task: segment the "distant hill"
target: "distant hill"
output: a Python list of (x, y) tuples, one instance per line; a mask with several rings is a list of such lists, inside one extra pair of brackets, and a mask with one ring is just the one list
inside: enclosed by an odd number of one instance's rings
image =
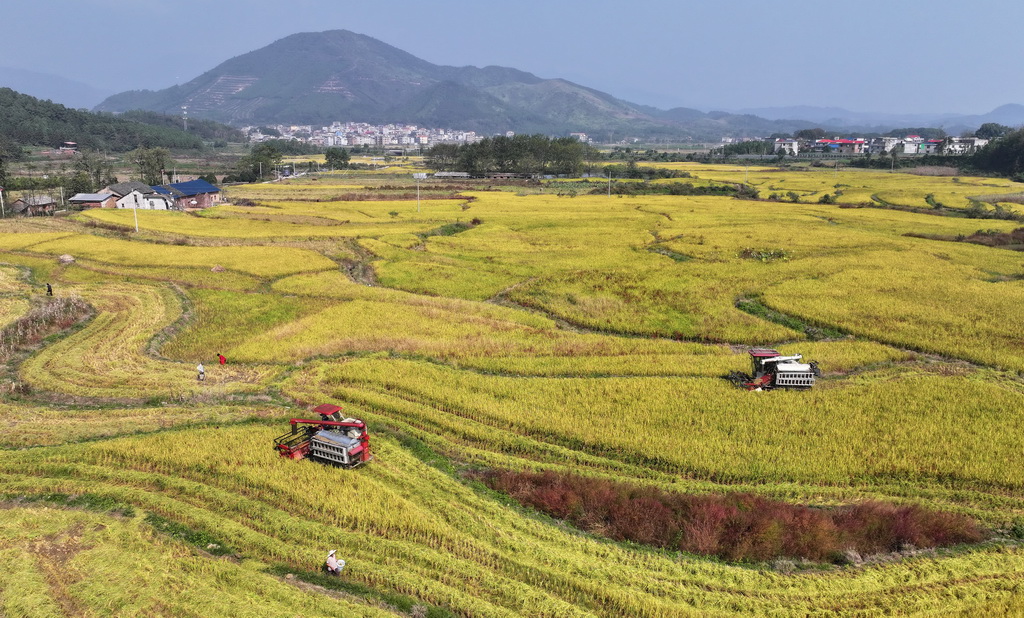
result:
[(787, 119), (798, 119), (815, 123), (819, 126), (858, 131), (871, 131), (884, 132), (896, 127), (926, 126), (943, 128), (948, 134), (955, 135), (963, 131), (972, 131), (988, 121), (1015, 127), (1024, 125), (1024, 106), (1016, 104), (1007, 104), (985, 114), (975, 115), (953, 114), (900, 114), (869, 112), (855, 112), (841, 108), (831, 107), (798, 106), (755, 108), (743, 109), (736, 113), (749, 114), (775, 121)]
[(203, 143), (199, 136), (175, 128), (163, 127), (118, 117), (71, 109), (64, 106), (16, 92), (8, 88), (0, 88), (0, 146), (7, 157), (17, 157), (20, 148), (31, 146), (59, 147), (65, 141), (76, 142), (80, 147), (98, 150), (125, 151), (140, 147), (163, 147), (177, 149), (202, 149)]
[(43, 100), (47, 100), (76, 109), (91, 109), (112, 93), (108, 91), (102, 91), (87, 84), (55, 75), (5, 67), (0, 67), (0, 87), (5, 87)]

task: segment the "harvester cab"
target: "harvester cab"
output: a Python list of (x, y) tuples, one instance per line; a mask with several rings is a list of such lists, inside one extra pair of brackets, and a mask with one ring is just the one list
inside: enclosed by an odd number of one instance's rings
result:
[(770, 390), (776, 388), (809, 389), (814, 385), (816, 377), (820, 377), (821, 372), (816, 362), (803, 363), (799, 362), (802, 358), (800, 354), (784, 356), (774, 349), (754, 348), (749, 351), (752, 362), (752, 375), (741, 384), (749, 390)]
[(349, 468), (356, 467), (373, 459), (366, 425), (362, 420), (351, 418), (342, 418), (340, 405), (323, 404), (312, 410), (320, 416), (320, 420), (308, 419), (290, 419), (291, 431), (275, 439), (274, 446), (280, 456), (292, 459), (308, 458), (325, 464)]

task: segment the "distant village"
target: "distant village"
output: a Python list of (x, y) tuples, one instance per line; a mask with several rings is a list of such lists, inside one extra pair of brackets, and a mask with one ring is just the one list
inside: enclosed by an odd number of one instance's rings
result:
[[(485, 136), (469, 131), (424, 128), (413, 125), (391, 124), (379, 125), (351, 122), (334, 122), (330, 126), (316, 127), (309, 125), (266, 125), (243, 127), (242, 131), (247, 134), (251, 142), (260, 142), (271, 139), (297, 140), (321, 147), (396, 147), (427, 148), (438, 143), (472, 143), (482, 140)], [(275, 131), (280, 135), (269, 135), (262, 133), (266, 128)]]
[(780, 138), (774, 139), (773, 154), (782, 154), (793, 156), (810, 153), (847, 155), (870, 154), (891, 154), (895, 152), (902, 155), (969, 155), (988, 144), (989, 140), (975, 137), (947, 137), (943, 139), (925, 139), (917, 135), (909, 135), (902, 138), (892, 137), (819, 139), (813, 140)]
[[(294, 125), (249, 126), (242, 129), (253, 143), (273, 139), (297, 140), (321, 147), (424, 148), (443, 143), (474, 143), (488, 137), (471, 131), (425, 128), (414, 125), (394, 124), (377, 125), (354, 122), (334, 122), (330, 126)], [(916, 134), (903, 137), (877, 137), (873, 138), (843, 137), (812, 139), (782, 138), (723, 138), (721, 143), (726, 144), (748, 141), (769, 141), (774, 155), (807, 156), (886, 154), (915, 155), (970, 155), (989, 143), (988, 139), (973, 137), (947, 137), (943, 139), (926, 139)], [(585, 143), (593, 143), (586, 133), (574, 132), (569, 135)], [(263, 133), (268, 128), (278, 135)], [(507, 137), (515, 134), (507, 131)]]

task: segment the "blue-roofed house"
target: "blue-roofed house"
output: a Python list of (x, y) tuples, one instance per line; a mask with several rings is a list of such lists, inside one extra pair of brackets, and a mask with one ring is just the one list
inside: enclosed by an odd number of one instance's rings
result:
[(175, 208), (180, 210), (206, 208), (221, 202), (220, 190), (215, 186), (204, 180), (198, 179), (190, 181), (163, 185), (153, 186), (153, 190), (160, 194), (168, 196), (174, 200)]

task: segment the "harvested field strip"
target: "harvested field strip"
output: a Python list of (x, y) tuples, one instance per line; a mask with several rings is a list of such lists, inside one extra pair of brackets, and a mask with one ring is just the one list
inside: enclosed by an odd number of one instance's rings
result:
[(303, 272), (330, 270), (337, 267), (334, 262), (312, 251), (282, 247), (193, 247), (137, 242), (81, 235), (76, 235), (33, 245), (30, 249), (33, 253), (42, 253), (55, 255), (68, 254), (110, 264), (129, 266), (148, 266), (196, 268), (212, 268), (219, 265), (227, 269), (262, 277), (271, 278)]
[[(265, 215), (261, 220), (249, 213), (228, 218), (216, 218), (212, 216), (197, 217), (176, 213), (153, 212), (140, 221), (140, 228), (165, 233), (181, 233), (185, 230), (192, 236), (248, 239), (252, 240), (291, 237), (350, 237), (427, 230), (435, 225), (430, 222), (419, 223), (393, 219), (374, 224), (360, 223), (350, 223), (331, 225), (304, 223), (286, 220), (274, 221), (272, 215)], [(134, 225), (130, 212), (105, 210), (89, 212), (84, 216), (132, 229)]]
[(145, 433), (182, 425), (228, 423), (280, 415), (280, 409), (251, 406), (206, 405), (194, 407), (169, 406), (126, 408), (59, 408), (43, 405), (19, 404), (0, 404), (0, 416), (5, 428), (0, 437), (0, 448), (23, 448), (35, 446), (49, 446), (128, 434)]
[[(177, 398), (197, 396), (221, 396), (234, 393), (260, 390), (273, 372), (265, 368), (211, 367), (205, 382), (196, 382), (195, 363), (177, 363), (155, 358), (146, 353), (148, 342), (156, 332), (172, 323), (181, 314), (180, 302), (169, 289), (150, 286), (123, 284), (80, 288), (83, 297), (95, 306), (98, 315), (84, 329), (47, 347), (24, 362), (20, 371), (21, 378), (38, 390), (78, 397), (143, 399), (152, 397)], [(217, 351), (209, 351), (206, 361), (212, 360)]]

